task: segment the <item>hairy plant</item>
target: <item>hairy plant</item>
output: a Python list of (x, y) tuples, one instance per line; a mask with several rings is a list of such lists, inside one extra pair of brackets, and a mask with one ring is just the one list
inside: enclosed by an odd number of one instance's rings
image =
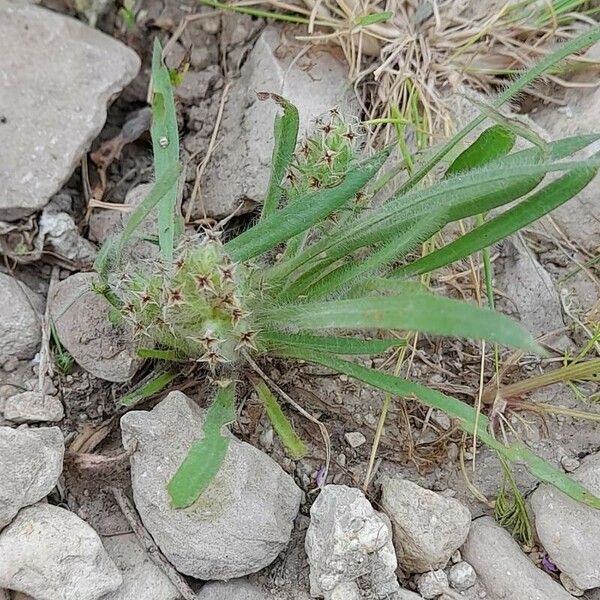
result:
[[(258, 366), (265, 356), (295, 359), (321, 365), (399, 397), (414, 397), (428, 406), (444, 411), (466, 431), (497, 451), (505, 461), (525, 464), (536, 477), (553, 484), (578, 501), (600, 508), (600, 500), (518, 442), (496, 439), (487, 417), (466, 403), (426, 387), (368, 367), (347, 357), (374, 356), (403, 343), (393, 331), (417, 331), (433, 335), (480, 339), (540, 354), (543, 350), (520, 325), (495, 311), (430, 293), (413, 278), (481, 250), (534, 221), (574, 196), (590, 182), (600, 165), (599, 155), (581, 159), (577, 154), (598, 139), (598, 135), (575, 136), (547, 143), (505, 120), (491, 106), (442, 147), (433, 151), (388, 199), (380, 196), (388, 175), (377, 175), (388, 158), (390, 147), (369, 158), (359, 155), (359, 128), (347, 124), (336, 111), (321, 120), (314, 134), (298, 146), (298, 112), (290, 103), (272, 93), (259, 96), (277, 101), (283, 112), (276, 118), (272, 173), (259, 222), (227, 242), (217, 230), (205, 230), (193, 236), (184, 234), (179, 217), (177, 135), (171, 83), (156, 41), (153, 64), (154, 147), (157, 179), (151, 192), (131, 216), (123, 232), (103, 248), (96, 265), (99, 277), (96, 289), (112, 303), (115, 318), (132, 322), (141, 356), (166, 361), (165, 373), (143, 385), (154, 391), (171, 381), (178, 361), (206, 364), (214, 382), (215, 396), (198, 439), (168, 486), (174, 507), (190, 506), (211, 483), (226, 455), (229, 439), (222, 428), (235, 419), (235, 386), (245, 370), (253, 371), (252, 381), (286, 447), (297, 457), (304, 450), (272, 393), (291, 400)], [(414, 261), (412, 251), (449, 223), (503, 206), (505, 210), (450, 244)], [(127, 264), (122, 252), (141, 222), (157, 208), (160, 258), (146, 263)], [(599, 31), (575, 39), (516, 80), (496, 101), (495, 107), (507, 101), (547, 69), (600, 38)], [(499, 120), (449, 164), (441, 177), (424, 179), (486, 118)], [(534, 145), (523, 150), (512, 151), (516, 135), (525, 135)], [(129, 402), (144, 397), (134, 393)], [(379, 190), (376, 203), (370, 198)]]

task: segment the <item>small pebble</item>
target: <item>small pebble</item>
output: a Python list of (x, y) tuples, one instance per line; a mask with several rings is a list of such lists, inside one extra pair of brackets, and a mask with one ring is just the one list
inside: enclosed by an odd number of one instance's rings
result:
[(345, 434), (345, 438), (348, 444), (353, 448), (358, 448), (366, 442), (366, 438), (362, 433), (358, 432), (350, 432)]
[(465, 591), (475, 585), (477, 577), (476, 572), (470, 564), (464, 561), (460, 561), (451, 567), (448, 574), (449, 584), (455, 589), (459, 591)]
[(576, 458), (564, 455), (566, 456), (561, 457), (560, 461), (563, 468), (566, 472), (570, 473), (575, 471), (580, 465), (580, 461)]
[(585, 591), (578, 587), (571, 578), (566, 573), (560, 573), (560, 580), (563, 586), (571, 595), (576, 597), (580, 597), (584, 595)]
[(451, 560), (452, 564), (454, 564), (458, 563), (462, 561), (462, 556), (460, 550), (456, 550), (454, 554), (452, 555)]
[(417, 584), (418, 590), (422, 597), (426, 600), (431, 600), (439, 596), (448, 590), (448, 578), (446, 574), (443, 570), (436, 570), (423, 574), (419, 579)]

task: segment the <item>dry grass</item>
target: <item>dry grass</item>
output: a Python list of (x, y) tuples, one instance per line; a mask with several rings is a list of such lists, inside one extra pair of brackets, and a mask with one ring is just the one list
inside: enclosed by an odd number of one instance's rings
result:
[[(409, 123), (414, 127), (420, 147), (432, 143), (434, 134), (448, 135), (453, 128), (452, 115), (448, 103), (451, 93), (464, 85), (486, 93), (504, 84), (506, 78), (537, 61), (552, 50), (557, 42), (570, 39), (596, 23), (593, 17), (597, 10), (591, 3), (580, 0), (526, 0), (519, 3), (472, 0), (305, 0), (261, 0), (226, 5), (230, 9), (250, 12), (255, 5), (266, 6), (279, 18), (304, 24), (307, 32), (297, 38), (317, 44), (335, 43), (342, 48), (349, 67), (349, 75), (368, 118), (378, 120), (373, 135), (379, 135), (383, 128), (391, 136), (390, 124)], [(564, 80), (557, 72), (548, 75), (548, 80), (562, 86), (576, 85)], [(590, 59), (579, 58), (570, 65), (579, 68), (595, 65)], [(539, 87), (530, 93), (554, 101), (547, 91)]]

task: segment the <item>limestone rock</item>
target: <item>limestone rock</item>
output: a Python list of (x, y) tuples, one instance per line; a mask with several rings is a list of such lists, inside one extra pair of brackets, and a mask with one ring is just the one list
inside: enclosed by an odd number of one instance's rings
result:
[[(535, 516), (535, 525), (539, 538), (552, 560), (564, 573), (570, 577), (576, 586), (584, 590), (600, 587), (600, 511), (577, 502), (550, 485), (543, 484), (531, 495), (531, 503)], [(586, 457), (581, 465), (571, 476), (595, 495), (600, 495), (600, 453)]]
[(472, 522), (468, 538), (462, 550), (463, 558), (473, 566), (480, 580), (493, 595), (504, 600), (572, 600), (572, 596), (566, 592), (562, 586), (541, 570), (522, 552), (517, 543), (506, 530), (501, 527), (490, 517), (483, 517)]
[(26, 593), (38, 600), (96, 600), (117, 589), (122, 582), (122, 578), (117, 568), (108, 556), (96, 532), (72, 512), (49, 504), (38, 504), (21, 510), (13, 522), (0, 533), (0, 586)]
[(205, 580), (226, 580), (258, 571), (271, 563), (289, 542), (294, 520), (299, 508), (301, 492), (290, 477), (269, 457), (253, 447), (232, 437), (224, 463), (215, 479), (194, 505), (186, 509), (173, 509), (166, 488), (191, 446), (201, 434), (204, 412), (191, 400), (179, 392), (172, 392), (151, 411), (131, 411), (121, 418), (122, 437), (126, 450), (138, 445), (131, 457), (132, 481), (135, 504), (146, 527), (162, 551), (180, 572)]
[(326, 485), (310, 509), (311, 519), (305, 541), (310, 569), (311, 594), (330, 600), (335, 589), (342, 584), (355, 582), (373, 598), (386, 598), (400, 589), (395, 573), (397, 563), (392, 541), (392, 535), (389, 519), (381, 513), (375, 511), (360, 489), (339, 485)]
[(180, 594), (166, 576), (149, 558), (147, 554), (141, 547), (134, 534), (126, 534), (103, 538), (103, 544), (109, 556), (120, 570), (123, 578), (123, 583), (117, 590), (105, 596), (102, 600), (179, 600)]
[(140, 363), (135, 356), (131, 329), (126, 326), (114, 326), (109, 319), (109, 302), (91, 289), (96, 277), (94, 273), (78, 273), (59, 282), (56, 286), (54, 296), (49, 299), (51, 315), (61, 342), (79, 365), (95, 376), (112, 382), (123, 382), (131, 378)]
[(10, 276), (0, 273), (0, 305), (2, 309), (0, 315), (0, 365), (10, 358), (29, 359), (37, 352), (41, 341), (41, 326), (33, 293), (25, 284)]
[(382, 481), (382, 505), (391, 519), (394, 533), (394, 543), (400, 565), (409, 572), (421, 573), (445, 567), (452, 555), (464, 542), (468, 534), (471, 521), (469, 509), (453, 498), (447, 498), (404, 479), (387, 477)]
[(61, 420), (64, 416), (64, 409), (62, 403), (58, 397), (45, 394), (35, 391), (27, 391), (11, 396), (5, 402), (3, 411), (5, 419), (17, 423), (56, 422)]
[(114, 95), (133, 79), (139, 70), (140, 60), (134, 52), (116, 40), (76, 20), (34, 5), (17, 5), (1, 0), (0, 8), (0, 92), (3, 102), (0, 117), (0, 163), (3, 167), (0, 173), (0, 220), (15, 220), (42, 208), (69, 177), (105, 122), (107, 105)]
[[(249, 210), (264, 198), (269, 180), (273, 146), (273, 119), (280, 109), (273, 101), (258, 101), (256, 92), (271, 92), (281, 95), (299, 108), (301, 136), (314, 119), (338, 105), (342, 113), (348, 110), (350, 94), (347, 78), (347, 67), (340, 52), (325, 46), (302, 52), (305, 43), (296, 43), (289, 31), (270, 24), (261, 34), (242, 68), (240, 77), (230, 90), (222, 122), (223, 141), (213, 155), (206, 171), (206, 181), (203, 185), (203, 203), (207, 216), (218, 218), (228, 215), (242, 204), (242, 212)], [(203, 216), (199, 202), (193, 216)]]
[(426, 600), (432, 600), (448, 590), (449, 582), (446, 574), (442, 569), (425, 573), (419, 578), (417, 586), (420, 594)]
[(475, 571), (471, 565), (464, 561), (459, 561), (450, 568), (448, 574), (449, 584), (455, 589), (461, 592), (465, 591), (475, 585), (477, 577)]
[(46, 496), (55, 486), (63, 468), (64, 446), (63, 436), (58, 427), (30, 429), (26, 428), (13, 429), (8, 427), (0, 427), (0, 530), (10, 522), (21, 508), (37, 502)]

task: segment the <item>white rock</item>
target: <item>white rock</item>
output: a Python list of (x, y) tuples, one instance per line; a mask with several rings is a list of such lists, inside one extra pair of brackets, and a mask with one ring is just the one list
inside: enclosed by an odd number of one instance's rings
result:
[(63, 436), (58, 427), (30, 429), (26, 428), (13, 429), (8, 427), (0, 427), (0, 530), (10, 522), (21, 508), (37, 502), (46, 496), (55, 486), (63, 468), (64, 446)]
[(97, 276), (92, 273), (78, 273), (58, 282), (53, 297), (49, 299), (51, 315), (60, 341), (79, 365), (96, 377), (115, 382), (127, 381), (135, 372), (140, 363), (135, 355), (132, 332), (130, 327), (113, 325), (109, 319), (110, 306), (107, 300), (92, 290), (92, 285)]
[(242, 579), (225, 582), (217, 582), (209, 583), (203, 587), (197, 595), (198, 600), (270, 600), (271, 596), (266, 594), (264, 591), (247, 581)]
[(420, 573), (445, 567), (453, 554), (464, 542), (468, 534), (471, 521), (469, 509), (453, 498), (447, 498), (404, 479), (387, 477), (382, 482), (382, 505), (391, 519), (394, 533), (394, 543), (400, 565), (409, 572)]
[(400, 589), (396, 594), (391, 597), (391, 600), (423, 600), (422, 596), (411, 591), (404, 589)]
[(2, 309), (0, 313), (0, 365), (10, 358), (29, 359), (37, 352), (41, 341), (41, 326), (33, 293), (27, 286), (16, 279), (0, 272), (0, 305)]
[[(241, 71), (241, 75), (230, 90), (221, 127), (223, 141), (213, 155), (206, 171), (206, 182), (203, 186), (203, 202), (207, 215), (213, 217), (224, 217), (244, 203), (244, 210), (248, 210), (263, 199), (268, 184), (273, 146), (273, 120), (279, 109), (273, 101), (258, 101), (256, 91), (275, 92), (297, 105), (300, 116), (300, 135), (307, 129), (311, 121), (336, 106), (340, 106), (342, 113), (348, 107), (349, 85), (347, 78), (347, 66), (340, 52), (327, 46), (319, 47), (318, 57), (312, 57), (312, 51), (302, 53), (304, 42), (298, 43), (282, 28), (276, 25), (269, 25), (258, 38)], [(199, 204), (196, 208), (196, 216), (203, 216)]]
[(123, 578), (123, 584), (116, 590), (101, 599), (105, 600), (180, 600), (180, 594), (164, 573), (152, 562), (137, 540), (133, 533), (102, 538), (103, 544), (109, 556), (120, 570)]
[(480, 580), (493, 596), (505, 600), (572, 600), (572, 596), (568, 593), (546, 573), (536, 567), (530, 559), (524, 554), (508, 532), (501, 527), (491, 517), (484, 517), (473, 521), (467, 541), (462, 550), (463, 558), (473, 566)]
[[(536, 529), (541, 542), (554, 563), (571, 578), (576, 586), (584, 590), (600, 587), (600, 511), (573, 500), (552, 486), (543, 484), (531, 495), (531, 505), (534, 512)], [(581, 465), (571, 476), (586, 487), (592, 494), (600, 495), (600, 453), (586, 457)]]
[(330, 596), (330, 600), (362, 600), (363, 597), (358, 586), (355, 582), (345, 582), (336, 586)]
[(75, 514), (59, 507), (47, 504), (38, 504), (21, 510), (13, 522), (0, 533), (0, 586), (29, 594), (37, 600), (97, 600), (109, 592), (116, 590), (123, 580), (117, 568), (106, 553), (96, 532)]
[(517, 238), (503, 242), (502, 258), (498, 261), (494, 273), (496, 287), (503, 292), (508, 300), (505, 304), (506, 312), (513, 315), (527, 325), (528, 329), (535, 337), (564, 328), (560, 296), (549, 274), (531, 251)]
[(347, 442), (352, 448), (358, 448), (366, 442), (366, 437), (362, 433), (358, 432), (349, 432), (344, 435)]
[(120, 418), (125, 449), (137, 448), (131, 457), (132, 481), (135, 504), (146, 527), (162, 551), (178, 570), (199, 579), (230, 579), (258, 571), (272, 562), (288, 543), (301, 498), (301, 492), (290, 477), (267, 455), (232, 436), (226, 458), (216, 478), (193, 506), (186, 510), (172, 509), (166, 486), (201, 433), (205, 412), (183, 394), (175, 392), (170, 394), (151, 411), (132, 411)]
[(59, 398), (35, 391), (27, 391), (12, 396), (7, 399), (4, 405), (4, 418), (10, 421), (17, 423), (54, 422), (60, 421), (64, 416), (64, 408)]
[(477, 578), (475, 571), (471, 565), (463, 560), (455, 564), (449, 569), (448, 578), (450, 585), (455, 589), (459, 591), (465, 591), (475, 585)]
[(435, 571), (431, 571), (424, 574), (420, 577), (417, 583), (417, 587), (422, 597), (426, 600), (432, 600), (448, 590), (448, 578), (446, 574), (443, 570), (437, 570)]
[(69, 177), (105, 123), (107, 103), (139, 72), (140, 60), (136, 54), (118, 41), (76, 20), (33, 5), (17, 5), (1, 1), (0, 9), (0, 96), (3, 100), (0, 128), (0, 164), (4, 165), (0, 173), (0, 220), (15, 220), (42, 208)]
[(337, 586), (350, 582), (356, 582), (374, 598), (386, 598), (397, 591), (399, 586), (395, 573), (397, 566), (389, 520), (386, 516), (374, 510), (361, 490), (340, 485), (326, 485), (310, 509), (311, 519), (305, 542), (310, 568), (311, 595), (323, 596), (328, 600)]

